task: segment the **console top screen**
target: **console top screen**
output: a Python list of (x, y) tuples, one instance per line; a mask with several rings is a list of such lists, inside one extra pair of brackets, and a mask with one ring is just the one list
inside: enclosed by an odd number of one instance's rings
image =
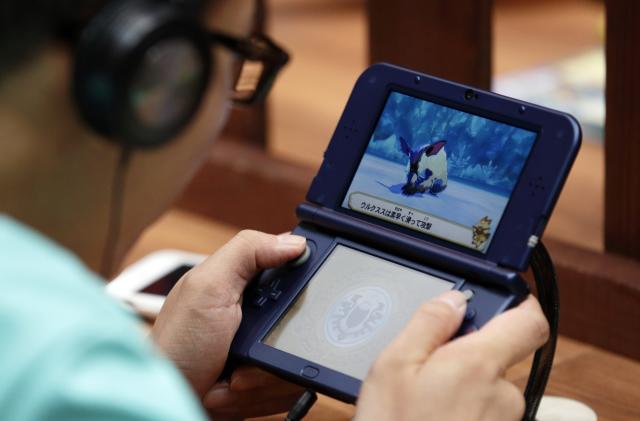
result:
[(392, 91), (389, 96), (342, 203), (345, 208), (377, 218), (481, 252), (486, 253), (536, 139), (537, 133), (398, 92)]

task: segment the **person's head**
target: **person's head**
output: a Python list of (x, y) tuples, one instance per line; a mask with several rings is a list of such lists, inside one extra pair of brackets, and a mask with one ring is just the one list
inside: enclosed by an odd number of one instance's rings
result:
[[(56, 33), (61, 21), (104, 6), (108, 0), (43, 0), (37, 1), (3, 0), (0, 12), (0, 151), (0, 213), (8, 213), (48, 235), (77, 253), (91, 266), (96, 268), (100, 265), (108, 230), (114, 175), (123, 148), (91, 129), (81, 117), (72, 94), (74, 55), (73, 43), (61, 39)], [(229, 110), (234, 58), (231, 52), (214, 44), (211, 51), (215, 58), (207, 90), (196, 114), (187, 126), (172, 140), (157, 148), (135, 149), (131, 155), (123, 190), (122, 224), (115, 254), (119, 258), (145, 228), (165, 210), (184, 187), (206, 155), (211, 143), (222, 129)], [(200, 20), (207, 29), (244, 37), (249, 34), (254, 22), (254, 0), (207, 0), (203, 6)]]

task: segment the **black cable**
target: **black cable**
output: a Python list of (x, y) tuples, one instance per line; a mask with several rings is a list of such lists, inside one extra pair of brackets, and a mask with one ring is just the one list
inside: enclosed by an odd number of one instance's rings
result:
[(549, 340), (535, 353), (524, 395), (526, 406), (522, 421), (535, 421), (535, 417), (546, 387), (551, 371), (557, 343), (559, 312), (559, 294), (554, 266), (546, 247), (540, 242), (532, 252), (531, 266), (536, 286), (538, 299), (549, 324), (550, 330)]
[(130, 147), (123, 146), (116, 166), (110, 193), (111, 197), (108, 217), (106, 237), (101, 264), (101, 274), (106, 277), (110, 276), (114, 268), (116, 254), (116, 250), (121, 230), (121, 223), (123, 210), (124, 188), (128, 166), (132, 150)]
[(298, 421), (302, 419), (306, 415), (317, 399), (317, 393), (310, 389), (307, 389), (295, 403), (291, 408), (286, 417), (284, 421)]

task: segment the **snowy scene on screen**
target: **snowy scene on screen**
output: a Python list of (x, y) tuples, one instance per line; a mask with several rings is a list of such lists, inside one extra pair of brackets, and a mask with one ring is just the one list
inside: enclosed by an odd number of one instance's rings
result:
[(343, 202), (344, 207), (480, 251), (485, 252), (526, 162), (536, 137), (537, 133), (395, 92), (391, 92), (377, 125)]

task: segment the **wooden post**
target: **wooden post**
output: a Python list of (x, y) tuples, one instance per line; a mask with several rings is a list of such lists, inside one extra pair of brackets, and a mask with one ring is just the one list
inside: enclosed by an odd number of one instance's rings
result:
[[(266, 150), (267, 141), (266, 137), (267, 127), (267, 108), (265, 103), (255, 105), (248, 108), (233, 108), (221, 137), (230, 139), (255, 146), (261, 149)], [(264, 31), (266, 26), (266, 10), (264, 0), (256, 0), (255, 31), (260, 32)]]
[(605, 170), (605, 247), (608, 251), (640, 259), (640, 55), (637, 48), (640, 43), (640, 1), (607, 0), (606, 61), (606, 111)]
[(394, 1), (382, 0), (368, 0), (370, 62), (374, 63), (384, 61), (477, 87), (489, 89), (491, 80), (491, 30), (492, 0), (398, 0)]

